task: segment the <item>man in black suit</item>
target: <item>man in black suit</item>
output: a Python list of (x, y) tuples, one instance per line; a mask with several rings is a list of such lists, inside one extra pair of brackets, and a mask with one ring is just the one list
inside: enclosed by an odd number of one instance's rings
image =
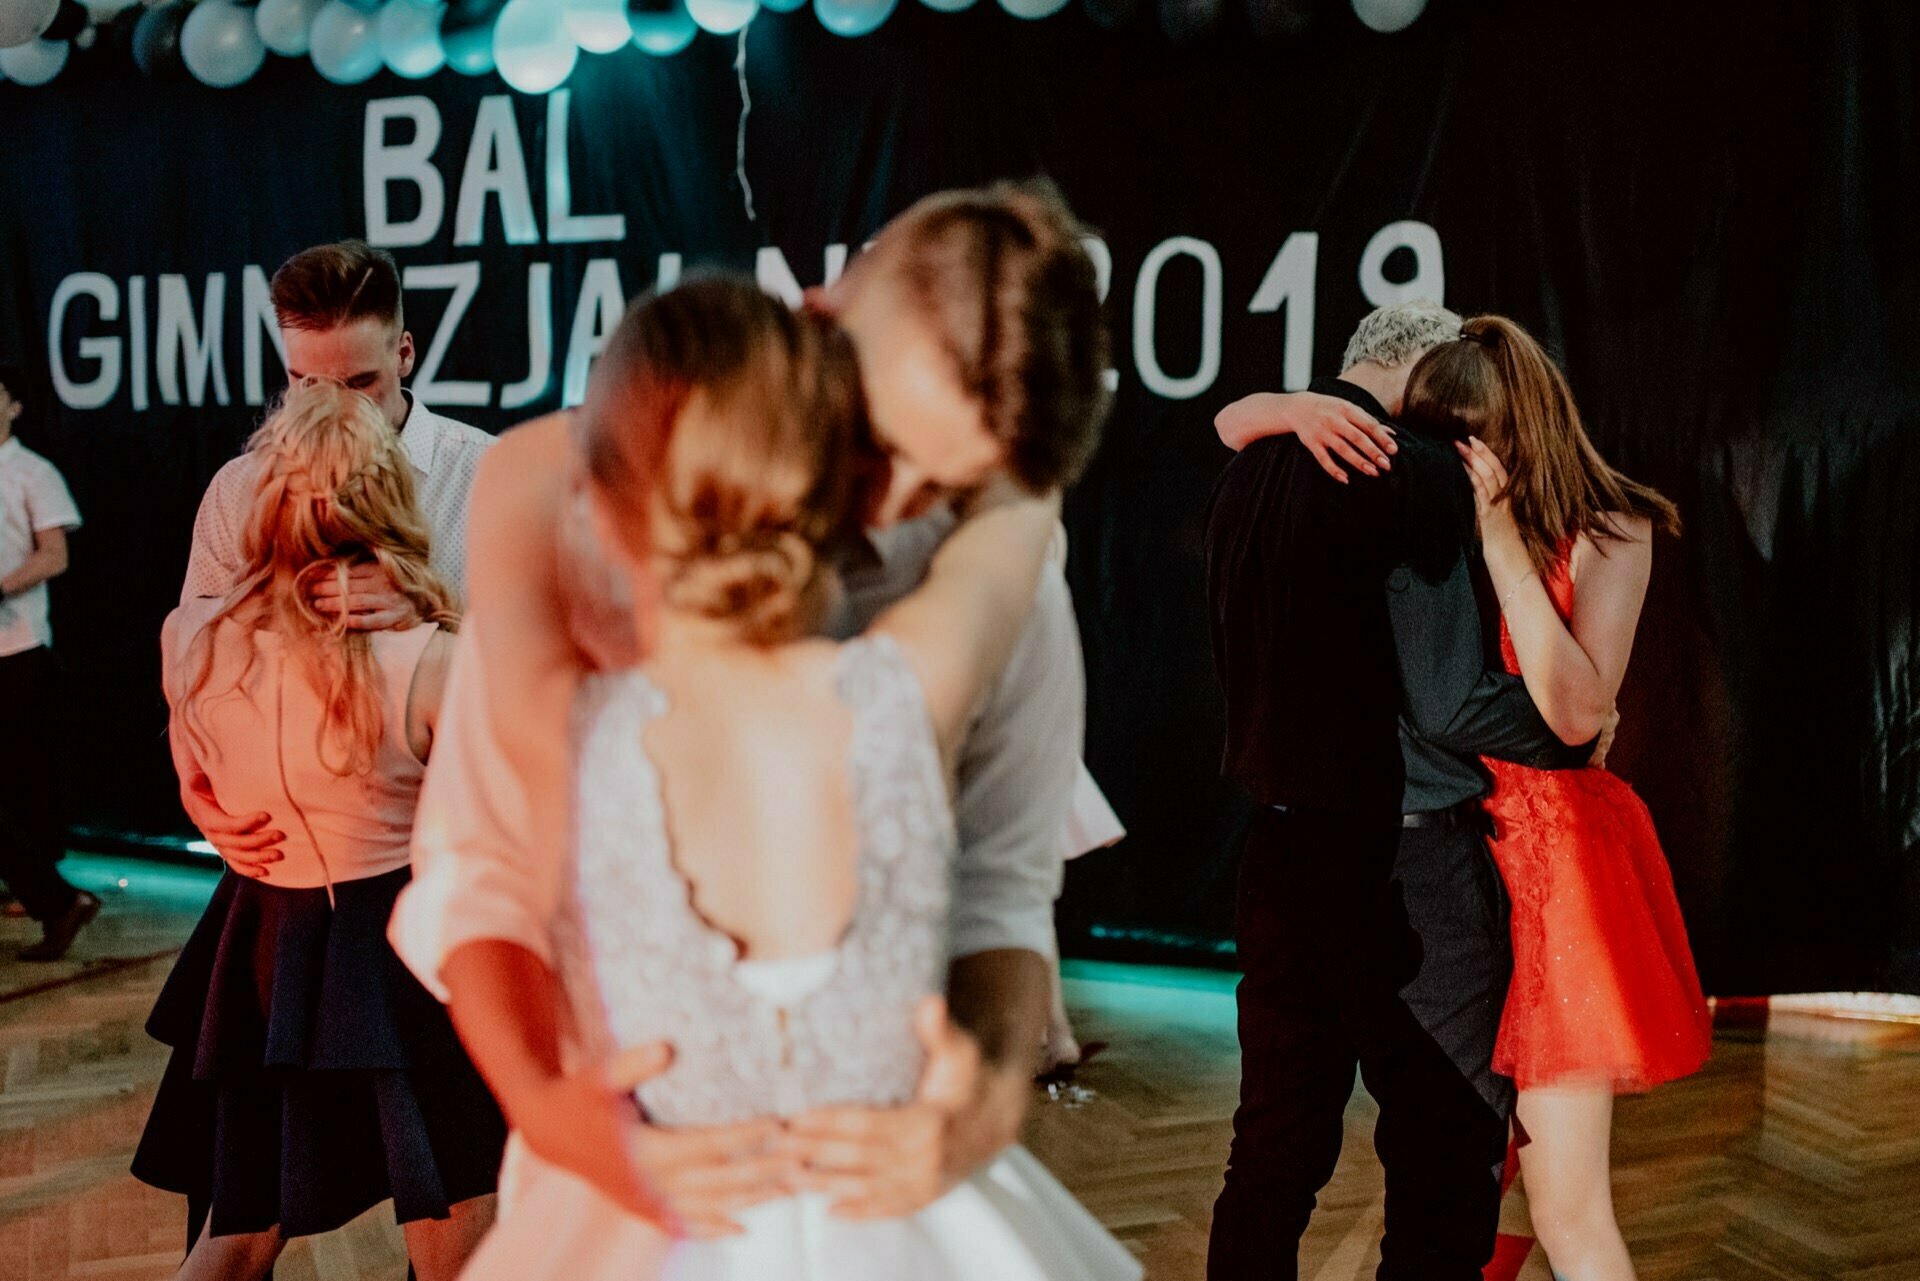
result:
[(1228, 706), (1224, 771), (1259, 802), (1242, 854), (1237, 910), (1242, 1087), (1225, 1190), (1214, 1208), (1209, 1281), (1296, 1277), (1298, 1240), (1338, 1159), (1355, 1066), (1381, 1108), (1374, 1141), (1386, 1171), (1387, 1201), (1380, 1281), (1476, 1281), (1493, 1250), (1513, 1088), (1490, 1064), (1511, 967), (1506, 895), (1486, 844), (1484, 754), (1544, 768), (1585, 765), (1595, 745), (1564, 745), (1547, 729), (1519, 680), (1501, 671), (1476, 591), (1473, 491), (1450, 443), (1401, 432), (1390, 468), (1384, 443), (1347, 456), (1372, 475), (1335, 480), (1297, 435), (1268, 435), (1293, 415), (1334, 413), (1364, 424), (1387, 423), (1418, 357), (1438, 342), (1459, 340), (1460, 317), (1431, 303), (1383, 307), (1360, 324), (1339, 379), (1318, 380), (1307, 397), (1253, 397), (1221, 413), (1222, 437), (1257, 436), (1222, 474), (1207, 521), (1207, 577), (1215, 659)]

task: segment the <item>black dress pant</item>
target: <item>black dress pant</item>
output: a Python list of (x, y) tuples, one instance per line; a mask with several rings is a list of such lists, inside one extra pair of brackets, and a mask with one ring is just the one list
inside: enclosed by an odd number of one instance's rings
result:
[(58, 874), (57, 863), (64, 853), (65, 833), (59, 798), (62, 770), (69, 764), (61, 745), (57, 661), (49, 648), (37, 648), (0, 658), (0, 877), (33, 918), (43, 922), (62, 915), (73, 906), (77, 891)]
[(1484, 841), (1468, 830), (1401, 829), (1398, 819), (1261, 810), (1245, 847), (1239, 883), (1236, 938), (1244, 976), (1237, 992), (1243, 1080), (1225, 1189), (1215, 1206), (1208, 1265), (1209, 1281), (1290, 1281), (1297, 1277), (1297, 1244), (1342, 1149), (1344, 1111), (1357, 1069), (1380, 1108), (1374, 1143), (1386, 1176), (1385, 1235), (1379, 1281), (1477, 1281), (1493, 1252), (1513, 1087), (1491, 1071), (1491, 1057), (1511, 970), (1507, 898)]

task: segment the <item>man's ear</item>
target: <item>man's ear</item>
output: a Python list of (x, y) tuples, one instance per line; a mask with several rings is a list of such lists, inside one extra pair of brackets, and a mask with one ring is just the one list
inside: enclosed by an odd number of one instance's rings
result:
[(404, 379), (410, 376), (416, 365), (416, 351), (411, 332), (403, 329), (399, 338), (399, 364), (398, 373), (400, 378)]

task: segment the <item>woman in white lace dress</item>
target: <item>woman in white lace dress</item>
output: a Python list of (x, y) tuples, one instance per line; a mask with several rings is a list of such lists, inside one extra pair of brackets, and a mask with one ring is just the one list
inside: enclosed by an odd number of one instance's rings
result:
[[(552, 930), (573, 1059), (591, 1064), (661, 1042), (672, 1047), (672, 1067), (640, 1088), (637, 1100), (655, 1125), (712, 1127), (841, 1106), (909, 1103), (921, 1088), (922, 1027), (933, 1020), (945, 971), (953, 761), (975, 705), (1008, 656), (1034, 598), (1059, 502), (1001, 485), (982, 495), (934, 560), (924, 586), (843, 645), (812, 635), (835, 590), (826, 551), (858, 527), (860, 478), (844, 466), (864, 433), (857, 368), (848, 342), (823, 319), (791, 312), (744, 280), (695, 281), (637, 308), (610, 341), (580, 425), (599, 537), (634, 579), (654, 644), (643, 666), (588, 678), (575, 702), (572, 838)], [(792, 1195), (672, 1232), (624, 1210), (575, 1176), (516, 1146), (503, 1173), (500, 1221), (467, 1278), (915, 1281), (1132, 1281), (1139, 1266), (1032, 1158), (1017, 1150), (913, 1216), (859, 1219), (834, 1213), (833, 1176), (791, 1166)], [(779, 1133), (740, 1160), (783, 1162)]]

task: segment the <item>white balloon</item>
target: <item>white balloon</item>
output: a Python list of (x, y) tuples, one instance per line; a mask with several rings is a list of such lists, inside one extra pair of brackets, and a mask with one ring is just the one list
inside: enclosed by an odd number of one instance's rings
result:
[(201, 0), (188, 15), (181, 34), (181, 54), (186, 67), (201, 82), (213, 87), (233, 87), (245, 82), (258, 72), (266, 57), (266, 49), (258, 33), (255, 15), (226, 0)]
[(751, 20), (758, 10), (757, 0), (686, 0), (688, 11), (697, 25), (710, 33), (723, 36), (736, 34)]
[(698, 26), (682, 4), (662, 11), (640, 11), (629, 8), (628, 17), (633, 43), (642, 50), (654, 56), (664, 57), (679, 53), (691, 43), (698, 31)]
[(308, 54), (311, 26), (326, 0), (260, 0), (255, 16), (257, 29), (265, 47), (282, 56), (299, 57)]
[(1002, 8), (1014, 17), (1030, 20), (1037, 20), (1051, 16), (1064, 8), (1069, 0), (1000, 0)]
[(595, 53), (610, 53), (624, 46), (631, 37), (625, 0), (567, 0), (564, 19), (568, 32), (582, 50)]
[(0, 49), (0, 74), (23, 86), (39, 86), (51, 81), (65, 66), (70, 53), (70, 44), (65, 41), (49, 41), (36, 39), (26, 44)]
[(921, 0), (926, 7), (941, 12), (954, 13), (964, 11), (973, 7), (977, 0)]
[(814, 0), (816, 16), (823, 26), (832, 33), (845, 37), (857, 37), (867, 35), (878, 29), (890, 17), (897, 5), (897, 0)]
[(530, 95), (545, 94), (562, 85), (577, 65), (579, 49), (566, 26), (562, 6), (552, 0), (508, 0), (494, 27), (493, 48), (499, 75), (514, 89)]
[(0, 0), (0, 49), (20, 47), (38, 40), (52, 23), (59, 7), (59, 0)]
[(315, 17), (310, 31), (310, 54), (315, 68), (323, 77), (337, 84), (357, 84), (369, 79), (381, 68), (382, 60), (372, 15), (343, 0), (328, 0)]
[(1420, 17), (1426, 6), (1427, 0), (1352, 0), (1354, 11), (1361, 22), (1376, 32), (1391, 33), (1405, 29)]
[(492, 31), (489, 26), (469, 26), (450, 32), (442, 31), (441, 40), (448, 65), (461, 74), (475, 76), (490, 74), (495, 70)]
[(422, 6), (409, 0), (395, 0), (382, 10), (376, 20), (376, 33), (382, 60), (389, 69), (403, 78), (420, 79), (433, 75), (445, 65), (447, 58), (440, 36), (440, 23), (445, 10), (445, 5)]

